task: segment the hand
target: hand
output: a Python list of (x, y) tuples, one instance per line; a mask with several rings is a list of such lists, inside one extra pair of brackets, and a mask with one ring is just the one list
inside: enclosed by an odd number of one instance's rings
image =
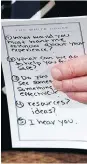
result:
[(85, 55), (80, 57), (79, 57), (68, 61), (63, 63), (55, 64), (52, 69), (51, 72), (53, 79), (53, 85), (57, 90), (62, 91), (67, 94), (67, 96), (74, 100), (84, 103), (87, 103), (87, 56)]

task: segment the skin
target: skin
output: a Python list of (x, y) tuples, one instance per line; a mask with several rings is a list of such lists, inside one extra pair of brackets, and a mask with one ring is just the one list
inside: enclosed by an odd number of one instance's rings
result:
[(67, 96), (72, 99), (78, 101), (82, 103), (87, 103), (87, 55), (83, 55), (85, 56), (81, 56), (77, 58), (67, 61), (67, 62), (55, 64), (52, 68), (51, 72), (53, 79), (53, 85), (55, 89), (56, 87), (56, 89), (65, 93), (66, 93)]

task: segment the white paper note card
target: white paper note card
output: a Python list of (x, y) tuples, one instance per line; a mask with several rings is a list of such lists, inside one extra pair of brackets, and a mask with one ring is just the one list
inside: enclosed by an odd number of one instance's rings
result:
[(36, 20), (37, 21), (29, 20), (4, 20), (2, 23), (2, 40), (1, 38), (2, 46), (2, 63), (4, 75), (8, 103), (10, 123), (12, 143), (12, 148), (72, 148), (87, 149), (87, 105), (78, 102), (70, 99), (65, 94), (54, 89), (52, 85), (52, 79), (50, 69), (52, 65), (58, 62), (62, 63), (69, 59), (78, 57), (78, 56), (87, 54), (87, 17), (85, 16), (83, 17), (61, 18), (48, 19)]

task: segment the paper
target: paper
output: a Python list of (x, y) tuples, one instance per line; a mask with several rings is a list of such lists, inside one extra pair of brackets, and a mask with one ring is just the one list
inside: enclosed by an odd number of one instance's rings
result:
[(87, 149), (87, 105), (72, 100), (68, 98), (65, 94), (54, 89), (52, 85), (52, 79), (51, 75), (50, 70), (53, 64), (59, 62), (63, 62), (72, 58), (75, 58), (81, 55), (86, 55), (87, 51), (87, 17), (73, 17), (71, 18), (64, 18), (44, 19), (36, 21), (25, 20), (23, 21), (19, 20), (15, 21), (6, 21), (8, 20), (2, 22), (2, 63), (4, 74), (6, 89), (9, 111), (10, 125), (11, 129), (12, 147), (21, 148), (19, 147), (28, 148), (34, 147), (39, 148), (72, 148)]

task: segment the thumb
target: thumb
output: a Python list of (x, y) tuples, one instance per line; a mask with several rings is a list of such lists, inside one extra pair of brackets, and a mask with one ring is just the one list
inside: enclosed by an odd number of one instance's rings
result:
[(87, 55), (83, 55), (85, 56), (81, 56), (77, 58), (71, 60), (63, 63), (55, 64), (52, 69), (51, 72), (53, 79), (58, 80), (63, 80), (70, 79), (76, 77), (84, 76), (87, 75)]

